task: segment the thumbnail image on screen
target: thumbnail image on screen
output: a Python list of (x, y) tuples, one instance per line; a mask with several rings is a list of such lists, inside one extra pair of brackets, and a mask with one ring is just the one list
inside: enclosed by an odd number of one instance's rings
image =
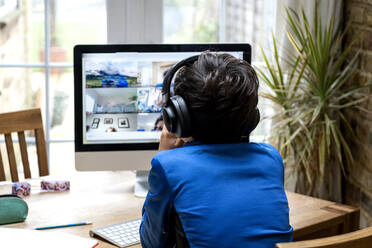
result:
[[(84, 130), (83, 131), (83, 143), (88, 144), (123, 143), (140, 143), (159, 142), (161, 128), (162, 122), (161, 118), (162, 108), (162, 97), (161, 93), (163, 77), (166, 71), (179, 61), (193, 55), (200, 54), (200, 52), (191, 52), (177, 53), (173, 52), (163, 53), (131, 53), (93, 53), (83, 54), (83, 106), (84, 110), (83, 121)], [(231, 55), (242, 58), (242, 53), (235, 52)]]

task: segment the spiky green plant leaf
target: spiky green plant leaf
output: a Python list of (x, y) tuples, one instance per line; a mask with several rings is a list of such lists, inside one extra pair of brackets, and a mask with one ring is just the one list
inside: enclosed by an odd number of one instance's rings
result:
[(346, 177), (347, 172), (354, 160), (349, 146), (345, 139), (347, 135), (355, 136), (350, 123), (343, 113), (348, 109), (364, 108), (359, 105), (371, 96), (362, 89), (372, 83), (348, 87), (347, 85), (357, 69), (357, 52), (348, 63), (347, 60), (351, 53), (352, 43), (343, 49), (343, 41), (349, 26), (344, 30), (339, 27), (335, 28), (333, 18), (327, 23), (323, 23), (318, 12), (318, 6), (316, 6), (311, 23), (303, 10), (300, 15), (290, 9), (286, 9), (286, 14), (288, 27), (287, 36), (294, 51), (285, 51), (285, 57), (280, 58), (277, 43), (273, 36), (273, 55), (269, 56), (261, 49), (265, 64), (265, 68), (257, 68), (260, 77), (270, 90), (261, 95), (273, 102), (276, 106), (277, 111), (273, 117), (273, 130), (271, 139), (282, 155), (285, 164), (292, 164), (297, 173), (303, 173), (307, 180), (308, 192), (314, 192), (315, 187), (323, 180), (322, 176), (327, 167), (336, 164), (329, 162), (335, 160)]

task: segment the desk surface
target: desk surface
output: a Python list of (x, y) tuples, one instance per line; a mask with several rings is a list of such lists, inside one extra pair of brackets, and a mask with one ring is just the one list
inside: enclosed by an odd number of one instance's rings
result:
[[(7, 225), (5, 227), (24, 228), (33, 229), (40, 226), (48, 226), (56, 224), (71, 223), (75, 223), (79, 221), (92, 221), (93, 225), (47, 230), (43, 232), (53, 232), (58, 231), (78, 235), (84, 237), (89, 237), (89, 230), (107, 225), (129, 220), (141, 217), (141, 209), (145, 198), (137, 198), (133, 195), (133, 191), (135, 176), (133, 172), (126, 171), (124, 172), (79, 172), (72, 175), (67, 178), (62, 178), (71, 180), (71, 190), (66, 192), (50, 193), (38, 193), (24, 198), (29, 206), (29, 214), (27, 220), (23, 223)], [(336, 234), (355, 230), (359, 225), (359, 211), (355, 208), (305, 196), (289, 192), (287, 194), (290, 207), (290, 220), (291, 224), (294, 229), (294, 239), (299, 240), (313, 237), (317, 237), (327, 229)], [(5, 194), (10, 192), (11, 185), (0, 185), (0, 194)], [(116, 247), (100, 240), (98, 247)], [(31, 184), (38, 188), (38, 181), (33, 181)], [(139, 244), (131, 247), (141, 247)]]

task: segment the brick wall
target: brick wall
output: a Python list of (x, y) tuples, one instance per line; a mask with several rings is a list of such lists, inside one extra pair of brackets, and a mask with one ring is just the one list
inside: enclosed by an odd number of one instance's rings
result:
[[(344, 183), (344, 196), (346, 203), (359, 207), (361, 210), (361, 228), (372, 226), (372, 126), (371, 124), (372, 114), (364, 114), (361, 112), (353, 111), (346, 114), (352, 121), (352, 125), (357, 135), (358, 139), (349, 139), (348, 142), (351, 143), (352, 151), (355, 161), (353, 167), (350, 171), (350, 178)], [(344, 0), (346, 17), (345, 23), (351, 22), (351, 28), (347, 36), (346, 45), (350, 44), (351, 40), (356, 38), (352, 50), (353, 55), (359, 50), (360, 52), (358, 59), (358, 70), (357, 74), (350, 82), (350, 84), (361, 83), (372, 79), (372, 0)], [(369, 101), (363, 105), (372, 112), (372, 95)], [(366, 91), (372, 92), (372, 87)]]

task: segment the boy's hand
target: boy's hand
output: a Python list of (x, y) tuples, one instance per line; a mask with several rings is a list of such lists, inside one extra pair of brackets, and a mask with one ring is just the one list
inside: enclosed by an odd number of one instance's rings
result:
[(182, 139), (178, 138), (173, 134), (168, 131), (165, 125), (164, 124), (162, 131), (160, 139), (159, 150), (160, 151), (168, 150), (181, 147), (184, 145), (184, 141)]

